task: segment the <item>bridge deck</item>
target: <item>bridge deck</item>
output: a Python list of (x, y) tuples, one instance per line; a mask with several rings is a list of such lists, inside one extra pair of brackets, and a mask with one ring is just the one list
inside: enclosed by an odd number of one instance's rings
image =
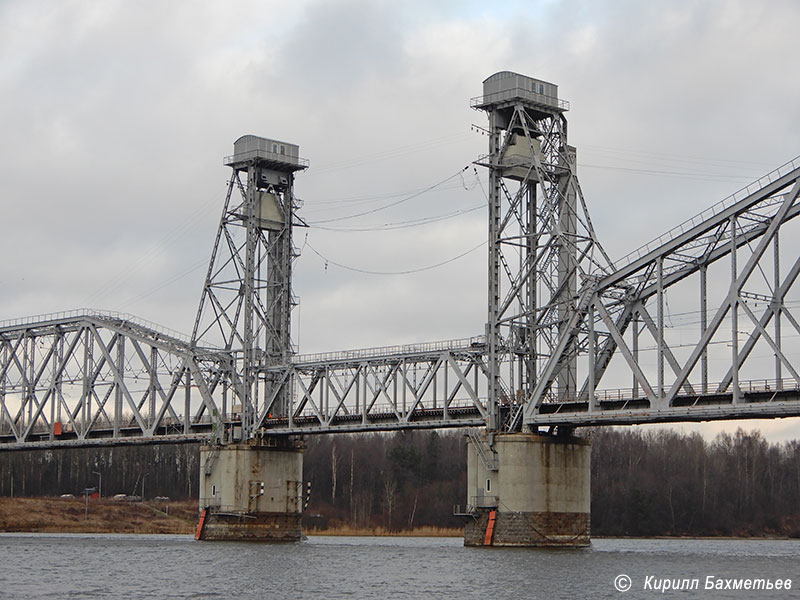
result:
[(713, 393), (678, 396), (671, 406), (651, 407), (648, 399), (644, 398), (617, 400), (600, 400), (590, 412), (588, 401), (553, 404), (543, 404), (539, 414), (527, 423), (531, 425), (589, 426), (600, 425), (625, 425), (651, 423), (694, 422), (720, 420), (774, 418), (800, 416), (800, 392), (796, 389), (770, 391), (766, 390), (742, 391), (735, 402), (732, 393)]
[[(713, 391), (691, 395), (686, 394), (676, 397), (671, 406), (652, 406), (647, 398), (630, 394), (631, 390), (612, 390), (598, 391), (597, 400), (590, 410), (588, 401), (572, 401), (557, 403), (544, 403), (534, 418), (524, 421), (527, 426), (561, 426), (576, 427), (769, 418), (800, 416), (800, 387), (794, 382), (761, 381), (740, 382), (740, 392), (734, 400), (734, 393)], [(307, 413), (291, 418), (269, 418), (263, 422), (264, 433), (275, 436), (388, 431), (405, 429), (459, 428), (485, 426), (486, 420), (475, 406), (450, 406), (446, 411), (442, 408), (418, 408), (399, 418), (395, 412), (371, 413), (366, 417), (360, 413), (338, 414), (322, 425), (316, 414)], [(116, 437), (113, 428), (94, 427), (83, 439), (75, 431), (66, 430), (54, 437), (47, 427), (35, 428), (26, 441), (20, 443), (9, 430), (0, 430), (0, 451), (42, 448), (202, 442), (210, 438), (215, 427), (210, 418), (205, 418), (193, 424), (190, 433), (182, 433), (178, 423), (171, 425), (168, 421), (154, 431), (154, 435), (144, 436), (135, 424), (121, 428)], [(235, 427), (241, 422), (236, 418), (228, 421), (228, 426)], [(511, 409), (508, 405), (499, 405), (501, 414)]]

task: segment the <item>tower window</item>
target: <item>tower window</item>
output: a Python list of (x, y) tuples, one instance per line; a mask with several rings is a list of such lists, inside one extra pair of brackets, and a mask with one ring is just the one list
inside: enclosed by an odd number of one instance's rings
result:
[(486, 484), (486, 491), (489, 492), (491, 491), (491, 479), (488, 479), (487, 477)]

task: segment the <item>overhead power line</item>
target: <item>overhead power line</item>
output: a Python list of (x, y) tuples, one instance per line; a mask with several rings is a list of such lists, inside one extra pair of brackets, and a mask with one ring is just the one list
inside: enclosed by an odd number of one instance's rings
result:
[(401, 275), (417, 273), (434, 269), (446, 265), (466, 256), (487, 244), (483, 240), (480, 244), (458, 255), (441, 262), (423, 267), (398, 271), (374, 271), (345, 265), (330, 259), (318, 251), (310, 244), (306, 242), (305, 245), (309, 248), (320, 258), (325, 262), (326, 269), (329, 264), (346, 270), (365, 274), (376, 275)]
[(438, 187), (460, 175), (464, 171), (468, 169), (469, 164), (454, 174), (449, 176), (442, 180), (432, 185), (417, 192), (385, 205), (357, 213), (318, 221), (309, 222), (309, 225), (313, 226), (321, 224), (341, 221), (375, 213), (411, 200)]

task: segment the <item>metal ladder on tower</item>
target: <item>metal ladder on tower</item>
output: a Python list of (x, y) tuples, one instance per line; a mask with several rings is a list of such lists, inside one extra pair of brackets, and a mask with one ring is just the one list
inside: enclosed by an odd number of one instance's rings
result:
[(481, 437), (475, 429), (468, 429), (468, 435), (486, 469), (490, 471), (497, 471), (499, 467), (498, 455), (485, 439)]

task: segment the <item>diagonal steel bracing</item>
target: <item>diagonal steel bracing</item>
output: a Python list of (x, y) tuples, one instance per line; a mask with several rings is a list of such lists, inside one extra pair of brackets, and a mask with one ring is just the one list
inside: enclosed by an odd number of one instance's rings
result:
[(793, 313), (800, 303), (794, 287), (800, 273), (799, 225), (800, 160), (793, 160), (614, 263), (598, 242), (576, 172), (576, 149), (567, 143), (567, 103), (558, 99), (555, 85), (504, 71), (484, 81), (484, 94), (470, 103), (489, 117), (489, 153), (476, 162), (489, 170), (488, 312), (483, 337), (297, 357), (289, 337), (294, 226), (303, 226), (293, 192), (294, 173), (308, 167), (295, 146), (252, 136), (241, 137), (224, 163), (232, 169), (192, 335), (188, 337), (123, 314), (84, 310), (0, 323), (0, 449), (43, 446), (169, 442), (209, 439), (224, 443), (262, 436), (423, 428), (484, 426), (494, 430), (563, 426), (789, 416), (800, 414), (800, 323)]
[[(527, 425), (662, 421), (800, 414), (796, 359), (798, 347), (783, 331), (781, 321), (794, 322), (788, 295), (800, 272), (794, 220), (800, 211), (800, 161), (795, 159), (619, 261), (614, 271), (586, 281), (582, 293), (592, 295), (585, 310), (579, 310), (544, 371), (549, 372), (564, 360), (567, 347), (589, 348), (582, 362), (583, 382), (578, 394), (563, 402), (546, 381), (528, 399), (523, 420)], [(694, 330), (677, 335), (668, 324), (667, 294), (679, 289), (673, 297), (696, 298)], [(603, 380), (624, 378), (634, 383), (628, 388), (619, 386), (612, 392), (598, 389)], [(721, 364), (717, 369), (719, 384), (709, 384), (709, 366), (711, 360)], [(781, 257), (788, 257), (793, 265), (784, 278), (780, 272)], [(648, 343), (651, 354), (645, 362), (641, 353), (642, 343)], [(766, 365), (763, 354), (771, 356), (772, 363)], [(759, 301), (763, 309), (758, 316), (755, 309)], [(716, 283), (710, 293), (709, 279)], [(766, 331), (772, 321), (773, 332)]]
[(23, 444), (65, 444), (114, 443), (128, 441), (205, 439), (223, 428), (223, 420), (208, 384), (223, 364), (217, 350), (198, 350), (185, 341), (135, 322), (129, 316), (91, 311), (78, 311), (20, 324), (0, 327), (0, 438), (7, 449)]
[(482, 337), (423, 345), (347, 352), (319, 357), (298, 357), (288, 372), (282, 371), (285, 383), (296, 385), (289, 415), (282, 416), (266, 412), (261, 414), (258, 426), (268, 434), (286, 434), (315, 432), (387, 430), (409, 428), (452, 427), (484, 425), (488, 416), (486, 393), (485, 343)]

